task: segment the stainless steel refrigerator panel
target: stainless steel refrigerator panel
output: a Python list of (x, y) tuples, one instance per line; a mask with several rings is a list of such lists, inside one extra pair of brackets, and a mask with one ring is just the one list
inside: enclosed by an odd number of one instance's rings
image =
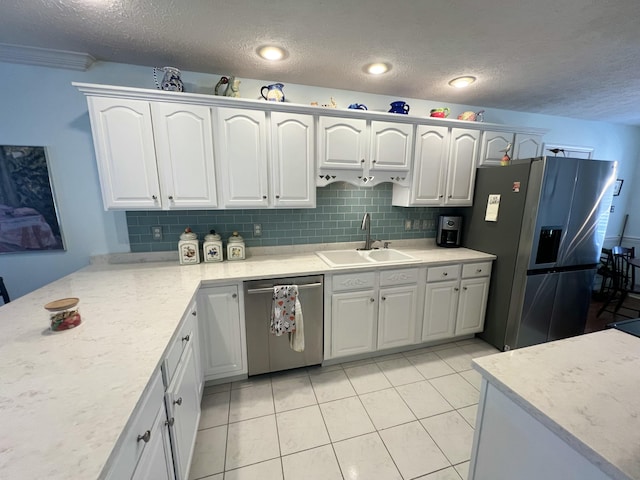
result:
[(561, 272), (557, 275), (558, 279), (553, 311), (548, 336), (549, 341), (575, 336), (583, 333), (586, 323), (592, 291), (592, 286), (596, 269)]
[(543, 343), (547, 341), (553, 311), (553, 307), (558, 280), (558, 276), (554, 274), (540, 274), (526, 277), (524, 298), (519, 316), (517, 310), (515, 317), (512, 317), (507, 333), (506, 344), (511, 348), (518, 348)]
[(564, 266), (594, 264), (598, 262), (607, 226), (612, 198), (612, 191), (616, 176), (616, 163), (591, 160), (577, 160), (578, 170), (575, 192), (571, 207), (567, 225), (567, 233), (560, 251), (560, 257), (559, 266)]

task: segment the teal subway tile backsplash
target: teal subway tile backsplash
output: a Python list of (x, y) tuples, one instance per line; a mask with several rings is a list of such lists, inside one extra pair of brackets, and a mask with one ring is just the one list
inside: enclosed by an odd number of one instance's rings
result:
[[(176, 249), (180, 234), (188, 225), (202, 241), (206, 233), (213, 229), (225, 240), (235, 231), (241, 233), (248, 247), (363, 241), (365, 233), (359, 229), (365, 211), (371, 214), (371, 234), (373, 238), (383, 240), (426, 238), (434, 238), (438, 215), (455, 213), (452, 208), (396, 207), (391, 205), (392, 186), (389, 182), (373, 187), (358, 187), (342, 182), (338, 182), (317, 189), (317, 209), (259, 209), (192, 211), (130, 211), (126, 213), (131, 252), (167, 251)], [(429, 220), (431, 229), (405, 230), (406, 219)], [(157, 242), (152, 239), (151, 226), (162, 226), (163, 239)], [(262, 224), (262, 237), (253, 237), (253, 224)]]

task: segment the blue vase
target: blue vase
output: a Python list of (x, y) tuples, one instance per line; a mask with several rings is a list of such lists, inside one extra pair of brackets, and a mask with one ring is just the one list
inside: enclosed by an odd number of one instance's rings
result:
[(403, 101), (398, 101), (390, 103), (391, 107), (391, 108), (388, 113), (408, 114), (409, 110), (410, 110), (410, 106)]

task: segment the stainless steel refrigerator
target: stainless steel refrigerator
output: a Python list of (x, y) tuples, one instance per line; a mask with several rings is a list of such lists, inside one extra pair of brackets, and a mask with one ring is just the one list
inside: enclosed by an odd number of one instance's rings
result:
[(484, 332), (480, 336), (501, 350), (523, 347), (584, 333), (593, 282), (609, 216), (617, 167), (617, 162), (554, 157), (542, 157), (533, 159), (515, 161), (511, 166), (478, 168), (473, 207), (468, 209), (463, 236), (464, 246), (497, 255), (492, 273)]

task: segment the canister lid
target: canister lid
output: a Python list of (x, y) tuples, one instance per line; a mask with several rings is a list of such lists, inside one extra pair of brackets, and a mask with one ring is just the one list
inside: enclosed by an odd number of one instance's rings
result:
[(205, 241), (212, 241), (221, 240), (221, 239), (220, 235), (215, 232), (215, 230), (211, 230), (204, 238)]
[(48, 303), (44, 305), (45, 309), (52, 312), (64, 310), (71, 308), (75, 306), (79, 303), (79, 298), (75, 297), (65, 298), (56, 300)]
[(228, 242), (231, 243), (238, 243), (243, 242), (243, 237), (239, 235), (237, 231), (234, 231), (232, 235), (232, 236), (229, 237)]
[(180, 235), (180, 240), (193, 240), (197, 239), (197, 234), (193, 232), (192, 231), (190, 227), (187, 227), (184, 232)]

